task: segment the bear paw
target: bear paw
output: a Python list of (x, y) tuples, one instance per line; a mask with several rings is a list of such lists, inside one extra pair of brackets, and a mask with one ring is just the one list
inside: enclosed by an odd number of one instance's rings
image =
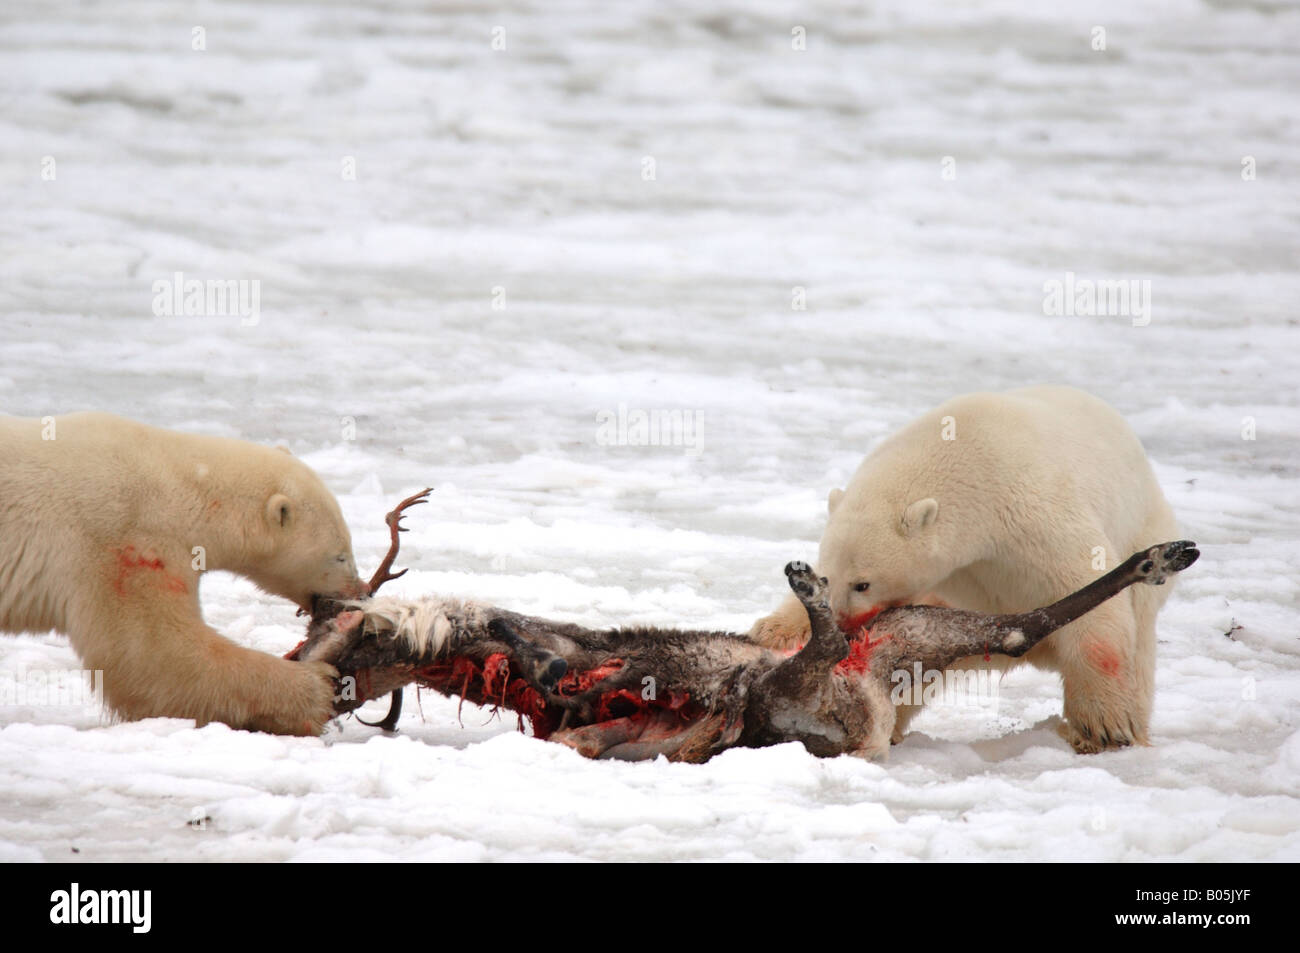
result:
[(1079, 754), (1095, 754), (1110, 750), (1115, 750), (1133, 745), (1135, 741), (1125, 733), (1117, 732), (1112, 733), (1104, 729), (1091, 729), (1086, 726), (1080, 726), (1068, 721), (1063, 721), (1057, 725), (1057, 732)]
[(759, 645), (776, 650), (794, 649), (805, 643), (809, 636), (809, 627), (805, 616), (801, 624), (795, 624), (775, 616), (766, 617), (757, 621), (749, 630), (748, 638)]
[(250, 727), (256, 730), (285, 735), (310, 736), (320, 735), (326, 724), (335, 717), (335, 682), (339, 673), (333, 665), (318, 661), (303, 662), (285, 662), (289, 669), (274, 687), (278, 697), (254, 702), (253, 706), (258, 713)]

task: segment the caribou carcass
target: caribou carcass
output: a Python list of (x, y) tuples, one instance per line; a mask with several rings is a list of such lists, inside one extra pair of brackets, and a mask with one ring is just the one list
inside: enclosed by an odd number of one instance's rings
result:
[[(1160, 585), (1200, 556), (1192, 541), (1175, 541), (1144, 549), (1089, 585), (1048, 606), (1020, 614), (992, 615), (938, 606), (908, 606), (886, 609), (858, 632), (841, 631), (829, 610), (825, 581), (806, 564), (794, 561), (784, 568), (790, 585), (808, 612), (812, 628), (808, 642), (790, 655), (763, 648), (739, 634), (638, 627), (599, 630), (527, 616), (471, 601), (437, 598), (402, 599), (378, 596), (359, 602), (320, 601), (313, 609), (307, 638), (289, 657), (331, 662), (340, 672), (339, 714), (352, 711), (366, 701), (393, 692), (394, 706), (383, 726), (394, 727), (403, 687), (411, 683), (475, 703), (508, 709), (530, 725), (536, 737), (562, 743), (592, 758), (702, 762), (730, 746), (758, 747), (797, 740), (817, 757), (850, 753), (870, 757), (886, 754), (896, 718), (890, 683), (896, 671), (941, 671), (959, 659), (978, 654), (1020, 657), (1052, 633), (1133, 584)], [(405, 501), (388, 516), (393, 545), (371, 584), (372, 591), (391, 577), (403, 509), (422, 501), (428, 490)]]

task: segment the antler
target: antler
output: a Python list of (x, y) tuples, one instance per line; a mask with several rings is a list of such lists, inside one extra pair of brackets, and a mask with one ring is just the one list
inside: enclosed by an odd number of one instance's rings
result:
[[(390, 572), (400, 547), (399, 534), (408, 530), (400, 524), (405, 510), (412, 506), (427, 502), (428, 494), (432, 492), (432, 488), (425, 489), (405, 499), (386, 515), (385, 520), (390, 529), (391, 542), (389, 550), (369, 582), (369, 589), (372, 596), (384, 583), (401, 577), (407, 572), (405, 568), (395, 574)], [(388, 713), (380, 722), (370, 723), (358, 718), (366, 726), (378, 727), (387, 732), (395, 731), (401, 713), (403, 702), (403, 690), (399, 688), (391, 693), (390, 708)]]
[(390, 529), (391, 541), (389, 550), (369, 582), (370, 592), (372, 596), (383, 583), (402, 577), (408, 570), (404, 569), (396, 573), (390, 572), (400, 547), (399, 533), (408, 531), (401, 523), (405, 510), (412, 506), (427, 502), (428, 495), (432, 492), (432, 488), (425, 488), (424, 490), (407, 498), (385, 516), (385, 520)]

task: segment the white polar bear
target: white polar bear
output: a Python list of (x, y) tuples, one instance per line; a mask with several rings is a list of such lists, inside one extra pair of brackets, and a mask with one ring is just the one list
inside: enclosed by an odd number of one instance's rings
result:
[[(1135, 551), (1180, 534), (1138, 438), (1119, 414), (1099, 399), (1070, 387), (1031, 387), (1003, 393), (974, 393), (954, 398), (890, 436), (866, 458), (845, 489), (830, 492), (830, 520), (821, 541), (818, 571), (829, 580), (831, 606), (844, 628), (858, 629), (884, 607), (926, 600), (926, 593), (956, 607), (995, 613), (1019, 612), (1045, 605), (1090, 582)], [(1048, 638), (1025, 657), (1035, 665), (1060, 672), (1064, 682), (1064, 737), (1081, 753), (1147, 742), (1154, 689), (1155, 618), (1171, 587), (1136, 586)], [(806, 611), (793, 597), (754, 626), (750, 636), (767, 645), (784, 648), (807, 638)], [(895, 741), (916, 710), (900, 708)], [(959, 666), (1001, 667), (1006, 664), (972, 657)]]
[(236, 645), (203, 623), (198, 596), (200, 572), (215, 569), (243, 574), (264, 589), (308, 608), (314, 595), (356, 598), (367, 592), (356, 571), (350, 535), (334, 496), (311, 470), (286, 452), (237, 440), (175, 433), (106, 414), (82, 413), (40, 420), (0, 416), (0, 631), (58, 631), (66, 633), (86, 667), (102, 671), (105, 701), (122, 718), (177, 717), (286, 734), (317, 734), (333, 714), (332, 666), (293, 662)]

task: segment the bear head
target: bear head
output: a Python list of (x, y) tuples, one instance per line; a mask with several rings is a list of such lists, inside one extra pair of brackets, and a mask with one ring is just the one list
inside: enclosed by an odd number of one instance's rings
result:
[(827, 504), (831, 515), (820, 545), (818, 570), (827, 579), (831, 611), (842, 628), (854, 632), (885, 608), (906, 604), (938, 584), (951, 572), (941, 534), (943, 515), (939, 501), (930, 496), (907, 499), (869, 487), (850, 486), (847, 490), (832, 490)]
[(242, 571), (263, 590), (286, 598), (309, 611), (314, 597), (360, 598), (368, 594), (368, 586), (358, 577), (350, 533), (335, 497), (313, 471), (284, 451), (275, 453), (274, 479), (264, 489), (259, 513), (253, 515), (257, 530), (251, 534), (259, 541)]

